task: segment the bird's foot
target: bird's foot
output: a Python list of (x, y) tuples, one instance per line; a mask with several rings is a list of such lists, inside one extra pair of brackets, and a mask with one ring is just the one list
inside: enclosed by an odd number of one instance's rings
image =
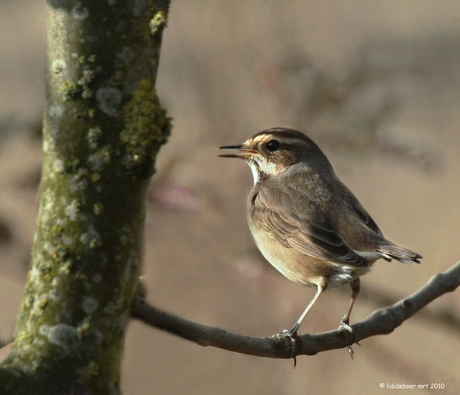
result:
[(340, 323), (339, 328), (337, 329), (341, 330), (344, 329), (351, 333), (352, 334), (354, 334), (352, 327), (349, 325), (349, 321), (347, 320), (342, 320)]
[(291, 349), (290, 354), (292, 359), (293, 358), (294, 360), (294, 364), (293, 368), (297, 367), (296, 366), (296, 363), (297, 351), (300, 347), (300, 342), (297, 334), (297, 330), (291, 329), (285, 329), (282, 331), (270, 337), (286, 337), (290, 339), (291, 345)]
[[(349, 332), (353, 335), (353, 339), (352, 344), (355, 343), (354, 340), (354, 332), (352, 328), (349, 324), (349, 320), (342, 320), (338, 329), (341, 330), (343, 329), (348, 331)], [(352, 347), (352, 345), (351, 345), (347, 347), (350, 357), (354, 360), (354, 351)], [(357, 341), (356, 344), (360, 345)]]

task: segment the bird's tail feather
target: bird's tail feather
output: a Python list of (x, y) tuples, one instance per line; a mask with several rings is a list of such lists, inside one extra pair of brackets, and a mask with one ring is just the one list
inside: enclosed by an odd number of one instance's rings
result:
[(408, 249), (397, 246), (397, 245), (390, 244), (388, 245), (379, 246), (378, 251), (380, 252), (385, 256), (391, 259), (395, 259), (400, 261), (404, 263), (413, 264), (419, 264), (422, 256)]

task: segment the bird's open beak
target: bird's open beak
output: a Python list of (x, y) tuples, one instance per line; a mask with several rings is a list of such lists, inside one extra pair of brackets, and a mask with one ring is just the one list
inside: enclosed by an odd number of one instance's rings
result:
[[(242, 146), (243, 145), (235, 145), (231, 146), (222, 146), (218, 148), (220, 149), (228, 149), (241, 150)], [(238, 154), (220, 154), (219, 157), (241, 158), (242, 157)]]
[(235, 145), (231, 146), (222, 146), (218, 148), (221, 149), (236, 149), (240, 151), (239, 153), (235, 154), (222, 154), (218, 155), (219, 157), (234, 158), (246, 159), (248, 157), (254, 154), (255, 152), (256, 151), (252, 150), (246, 148), (242, 145)]

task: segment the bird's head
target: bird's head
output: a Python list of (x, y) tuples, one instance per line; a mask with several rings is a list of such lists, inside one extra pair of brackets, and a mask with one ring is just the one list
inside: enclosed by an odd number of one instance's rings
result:
[(328, 160), (315, 143), (305, 135), (297, 130), (284, 128), (273, 128), (262, 131), (256, 134), (240, 145), (223, 146), (219, 149), (233, 149), (239, 151), (234, 154), (223, 154), (218, 156), (244, 159), (250, 166), (254, 176), (254, 184), (266, 178), (274, 176), (285, 171), (295, 164), (301, 162), (307, 165), (311, 163), (325, 163), (329, 165)]

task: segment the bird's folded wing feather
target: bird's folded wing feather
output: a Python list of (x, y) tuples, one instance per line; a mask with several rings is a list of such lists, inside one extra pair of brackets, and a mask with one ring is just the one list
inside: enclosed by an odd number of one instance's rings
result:
[[(381, 236), (382, 236), (382, 233), (378, 226), (372, 218), (367, 212), (361, 204), (351, 192), (348, 196), (348, 199), (347, 199), (350, 205), (353, 209), (358, 215), (362, 222), (370, 229), (377, 234)], [(345, 184), (344, 187), (346, 188)]]
[(359, 255), (350, 247), (319, 212), (313, 212), (309, 210), (311, 215), (300, 215), (299, 210), (295, 210), (284, 200), (285, 203), (272, 208), (266, 202), (270, 199), (265, 199), (262, 193), (254, 200), (250, 215), (255, 223), (264, 230), (274, 236), (283, 244), (288, 248), (294, 248), (300, 252), (312, 257), (338, 263), (361, 267), (365, 267), (369, 264), (363, 257)]

